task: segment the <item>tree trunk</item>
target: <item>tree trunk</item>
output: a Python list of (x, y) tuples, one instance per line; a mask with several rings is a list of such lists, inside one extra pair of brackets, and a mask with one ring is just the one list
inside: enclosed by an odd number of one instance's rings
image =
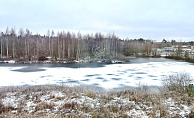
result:
[(49, 41), (49, 56), (51, 56), (51, 44), (50, 37), (48, 37)]
[(3, 38), (1, 36), (1, 60), (3, 57)]
[(63, 36), (62, 41), (62, 58), (64, 61), (65, 55), (65, 40)]
[(7, 60), (9, 57), (9, 41), (7, 36)]
[(36, 42), (36, 51), (37, 59), (39, 56), (39, 46), (38, 45), (39, 37), (38, 35)]
[(59, 35), (57, 41), (58, 39), (58, 58), (60, 59), (61, 58), (60, 49), (60, 40)]
[(28, 55), (28, 60), (31, 61), (31, 57), (30, 54), (31, 56), (30, 51), (30, 42), (29, 42), (27, 47)]
[(25, 37), (25, 55), (26, 59), (28, 56), (27, 51), (28, 53), (27, 48), (27, 37)]
[(11, 37), (13, 38), (12, 51), (12, 57), (15, 58), (15, 37)]
[(68, 60), (71, 60), (71, 46), (69, 45), (71, 45), (69, 40), (68, 42)]
[(80, 46), (79, 42), (80, 38), (79, 40), (80, 36), (78, 35), (77, 43), (77, 47), (76, 60), (79, 61), (80, 50)]

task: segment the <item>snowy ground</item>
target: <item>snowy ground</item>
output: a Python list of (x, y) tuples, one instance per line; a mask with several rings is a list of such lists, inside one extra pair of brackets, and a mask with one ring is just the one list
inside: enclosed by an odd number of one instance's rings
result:
[(87, 88), (83, 91), (81, 87), (76, 89), (66, 87), (61, 90), (59, 90), (50, 86), (52, 89), (48, 90), (44, 89), (44, 86), (41, 90), (39, 87), (35, 87), (31, 86), (30, 91), (28, 87), (21, 89), (16, 88), (16, 92), (7, 92), (5, 98), (1, 99), (4, 107), (11, 109), (11, 116), (16, 115), (22, 115), (22, 113), (33, 114), (37, 115), (46, 114), (50, 117), (56, 116), (60, 114), (64, 117), (68, 115), (74, 117), (89, 117), (87, 118), (94, 117), (129, 117), (146, 118), (153, 117), (157, 118), (162, 117), (169, 117), (185, 118), (189, 116), (194, 109), (194, 105), (192, 101), (189, 106), (187, 101), (191, 98), (184, 97), (184, 96), (170, 97), (165, 98), (159, 94), (149, 93), (138, 94), (143, 92), (141, 91), (134, 96), (131, 92), (127, 93), (124, 91), (120, 91), (123, 95), (118, 97), (119, 93), (115, 91), (109, 92), (102, 91), (101, 93), (95, 92), (95, 90), (92, 91)]
[(194, 74), (193, 72), (194, 68), (194, 64), (186, 62), (174, 61), (168, 61), (166, 58), (166, 61), (160, 62), (135, 63), (123, 64), (113, 64), (107, 65), (103, 67), (91, 68), (87, 67), (79, 68), (59, 67), (53, 68), (47, 67), (41, 66), (43, 67), (26, 66), (25, 64), (18, 66), (0, 66), (0, 76), (1, 74), (0, 81), (1, 81), (0, 86), (24, 85), (31, 85), (52, 84), (70, 84), (77, 85), (84, 84), (93, 85), (109, 89), (110, 88), (117, 88), (129, 86), (137, 86), (139, 83), (146, 84), (149, 86), (161, 86), (161, 78), (166, 75), (173, 74), (179, 72), (189, 72), (194, 78)]

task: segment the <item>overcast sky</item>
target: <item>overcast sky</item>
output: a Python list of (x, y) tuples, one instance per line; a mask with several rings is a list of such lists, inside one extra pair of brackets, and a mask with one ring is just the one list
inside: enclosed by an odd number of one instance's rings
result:
[(159, 41), (163, 39), (170, 41), (173, 39), (179, 41), (190, 41), (194, 40), (194, 0), (0, 0), (0, 31), (6, 32), (5, 31), (8, 26), (10, 28), (15, 27), (18, 31), (21, 27), (25, 30), (27, 28), (34, 33), (46, 34), (48, 29), (58, 31), (66, 31), (88, 33), (93, 33), (100, 32), (105, 34), (110, 32), (114, 32), (115, 34), (121, 38), (142, 38), (151, 39)]

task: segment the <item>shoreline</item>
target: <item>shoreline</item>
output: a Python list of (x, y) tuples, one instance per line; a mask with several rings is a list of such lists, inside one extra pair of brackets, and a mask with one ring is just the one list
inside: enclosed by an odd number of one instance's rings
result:
[(169, 56), (138, 56), (136, 57), (147, 58), (163, 58), (176, 60), (180, 60), (186, 62), (194, 63), (194, 59), (187, 59), (179, 57)]
[(123, 58), (122, 60), (108, 60), (104, 61), (102, 60), (96, 61), (90, 60), (89, 62), (89, 60), (71, 61), (47, 61), (49, 60), (43, 61), (20, 61), (12, 60), (0, 61), (0, 65), (2, 63), (6, 64), (4, 63), (9, 63), (24, 64), (67, 64), (82, 63), (97, 63), (112, 64), (126, 63), (130, 62), (130, 59), (137, 58), (164, 58), (168, 59), (179, 60), (187, 62), (194, 63), (194, 60), (192, 59), (187, 59), (179, 57), (167, 56), (135, 56), (131, 57), (129, 56), (125, 58), (123, 62)]
[(47, 63), (56, 64), (66, 64), (81, 63), (105, 63), (110, 64), (125, 63), (130, 62), (128, 59), (128, 58), (124, 59), (120, 59), (122, 60), (116, 59), (110, 59), (94, 60), (83, 60), (75, 61), (77, 60), (71, 61), (65, 61), (67, 60), (57, 61), (50, 60), (40, 61), (36, 60), (32, 61), (15, 61), (18, 59), (13, 60), (15, 59), (6, 60), (2, 61), (0, 61), (0, 63), (11, 63), (26, 64), (45, 64), (43, 63), (49, 64)]

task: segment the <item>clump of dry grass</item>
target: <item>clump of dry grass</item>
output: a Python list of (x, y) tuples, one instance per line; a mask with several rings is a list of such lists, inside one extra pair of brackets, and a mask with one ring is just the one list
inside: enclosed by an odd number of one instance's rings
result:
[(1, 99), (0, 100), (0, 114), (5, 113), (3, 112), (8, 112), (14, 110), (15, 110), (12, 106), (8, 105), (10, 106), (4, 106)]
[(4, 112), (5, 112), (5, 110), (4, 106), (2, 102), (2, 100), (0, 100), (0, 114)]

